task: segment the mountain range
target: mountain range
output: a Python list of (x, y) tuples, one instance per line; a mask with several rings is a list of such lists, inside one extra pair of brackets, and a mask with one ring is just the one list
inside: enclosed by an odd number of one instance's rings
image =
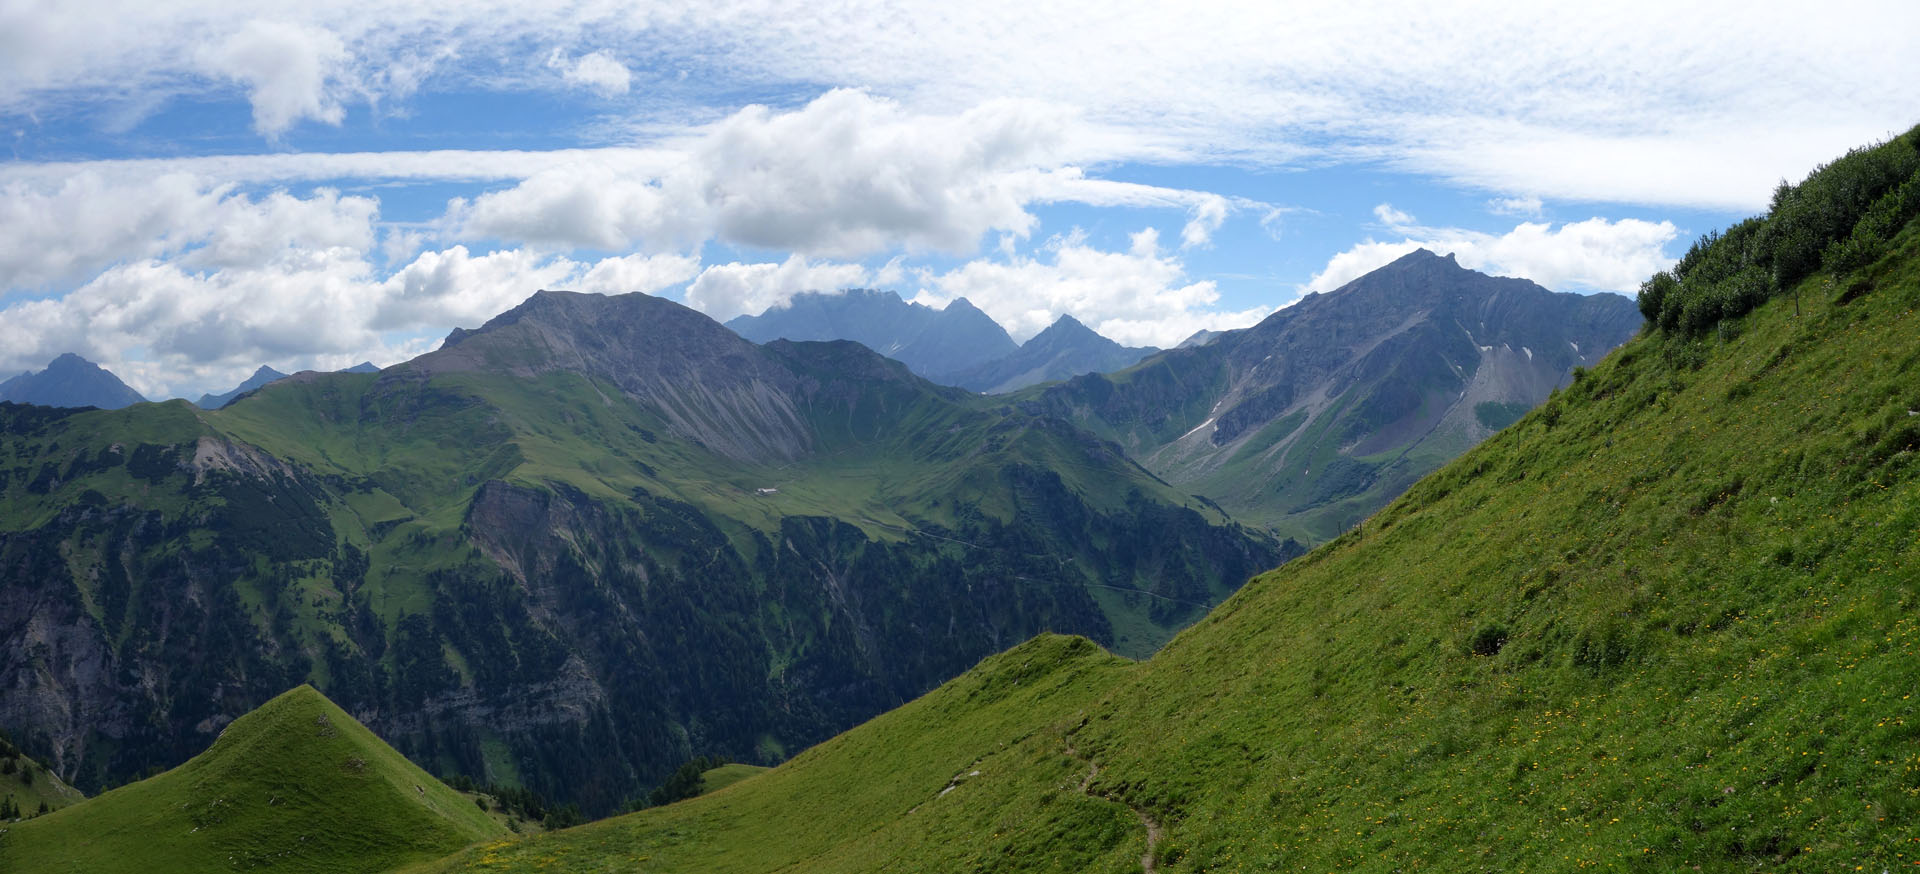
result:
[(857, 289), (833, 293), (811, 292), (795, 295), (787, 304), (754, 316), (739, 316), (726, 324), (748, 340), (852, 340), (908, 365), (916, 373), (934, 382), (994, 394), (1082, 374), (1121, 369), (1158, 350), (1123, 346), (1094, 332), (1072, 317), (1064, 316), (1023, 344), (1016, 345), (1004, 329), (962, 297), (941, 310), (905, 301), (893, 292)]
[(1045, 630), (1071, 631), (1143, 656), (1256, 572), (1302, 549), (1240, 526), (1202, 501), (1160, 483), (1116, 448), (1062, 421), (981, 402), (851, 342), (752, 344), (703, 315), (661, 298), (542, 292), (476, 330), (455, 330), (438, 351), (373, 374), (303, 372), (255, 390), (219, 411), (176, 402), (90, 412), (0, 404), (0, 723), (87, 792), (186, 758), (252, 706), (309, 677), (409, 756), (436, 771), (519, 785), (605, 813), (697, 753), (768, 764), (922, 692), (989, 654)]
[(138, 403), (144, 403), (146, 399), (110, 372), (75, 354), (66, 353), (57, 357), (42, 371), (21, 373), (0, 383), (0, 401), (56, 407), (94, 407), (102, 409), (117, 409)]
[(1034, 414), (1060, 416), (1118, 443), (1161, 479), (1214, 500), (1235, 516), (1313, 543), (1332, 538), (1378, 509), (1417, 480), (1530, 410), (1639, 330), (1641, 319), (1632, 300), (1615, 294), (1555, 294), (1527, 280), (1493, 277), (1461, 267), (1454, 258), (1419, 250), (1328, 293), (1310, 295), (1247, 329), (1223, 332), (1202, 343), (1168, 350), (1118, 373), (1085, 375), (1011, 396), (1014, 404)]
[(1160, 350), (1150, 347), (1126, 347), (1099, 334), (1069, 315), (1063, 315), (1050, 326), (1024, 343), (1015, 351), (997, 359), (947, 375), (947, 380), (958, 386), (989, 394), (1002, 394), (1037, 384), (1056, 381), (1082, 374), (1121, 370)]
[(202, 409), (217, 409), (222, 408), (242, 394), (287, 377), (289, 375), (264, 365), (256, 370), (251, 376), (234, 388), (221, 394), (204, 394), (193, 404)]
[(864, 289), (853, 289), (834, 293), (810, 292), (795, 295), (784, 305), (757, 315), (742, 315), (725, 323), (742, 337), (755, 342), (852, 340), (906, 365), (915, 373), (943, 384), (947, 375), (979, 366), (1014, 353), (1019, 348), (1002, 327), (962, 297), (940, 309), (904, 301), (894, 292)]

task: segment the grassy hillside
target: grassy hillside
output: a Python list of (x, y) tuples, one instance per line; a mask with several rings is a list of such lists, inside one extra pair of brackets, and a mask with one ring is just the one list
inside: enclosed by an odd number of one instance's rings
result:
[(43, 807), (50, 812), (83, 801), (84, 795), (60, 779), (58, 775), (19, 751), (4, 735), (0, 733), (0, 821), (37, 815)]
[(381, 871), (505, 833), (505, 829), (472, 802), (414, 766), (312, 688), (303, 685), (230, 724), (210, 749), (178, 768), (47, 815), (13, 825), (0, 835), (0, 869), (21, 872), (194, 872), (218, 869), (328, 872)]
[(1081, 638), (1047, 635), (990, 658), (970, 672), (917, 700), (803, 753), (766, 775), (679, 804), (527, 840), (481, 844), (446, 860), (406, 869), (413, 874), (455, 870), (592, 872), (674, 870), (714, 872), (879, 870), (907, 858), (926, 871), (996, 870), (1010, 863), (1059, 870), (1122, 870), (1138, 863), (1144, 839), (1131, 833), (1139, 823), (1123, 805), (1077, 792), (1033, 792), (1033, 787), (1077, 786), (1088, 768), (1061, 753), (1059, 738), (1103, 692), (1135, 667)]
[(702, 792), (710, 792), (719, 790), (769, 770), (765, 767), (736, 763), (730, 763), (702, 772)]
[[(1633, 341), (1523, 419), (1425, 480), (1360, 528), (1252, 583), (1145, 663), (1086, 671), (1066, 695), (1023, 701), (970, 691), (1006, 678), (1004, 658), (754, 780), (715, 795), (509, 846), (470, 850), (430, 871), (534, 871), (549, 863), (580, 871), (1139, 871), (1144, 850), (1156, 871), (1904, 870), (1920, 858), (1920, 387), (1920, 232), (1911, 221), (1876, 245), (1753, 300), (1704, 331), (1655, 329)], [(952, 793), (938, 796), (941, 775), (961, 775)]]

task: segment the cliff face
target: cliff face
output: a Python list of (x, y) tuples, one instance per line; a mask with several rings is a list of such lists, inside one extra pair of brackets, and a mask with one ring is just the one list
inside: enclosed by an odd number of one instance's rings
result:
[(437, 352), (375, 374), (296, 374), (211, 412), (177, 402), (113, 412), (0, 407), (0, 727), (72, 782), (93, 791), (186, 759), (233, 719), (294, 684), (311, 682), (430, 771), (523, 785), (596, 811), (610, 810), (697, 753), (768, 764), (933, 687), (989, 654), (1047, 629), (1079, 633), (1142, 654), (1289, 550), (1156, 482), (1109, 443), (1059, 420), (979, 407), (854, 343), (748, 343), (686, 309), (654, 299), (544, 293)]

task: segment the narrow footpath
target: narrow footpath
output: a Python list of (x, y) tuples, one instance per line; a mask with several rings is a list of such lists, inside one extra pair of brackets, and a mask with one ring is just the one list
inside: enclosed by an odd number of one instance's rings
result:
[(1136, 814), (1146, 832), (1146, 849), (1141, 859), (1144, 874), (1156, 874), (1155, 851), (1164, 834), (1164, 829), (1146, 808), (1135, 806), (1111, 794), (1093, 791), (1093, 784), (1100, 772), (1099, 765), (1090, 758), (1080, 753), (1069, 735), (1066, 739), (1066, 752), (1071, 758), (1088, 763), (1088, 771), (1077, 788), (1082, 794), (1124, 806)]

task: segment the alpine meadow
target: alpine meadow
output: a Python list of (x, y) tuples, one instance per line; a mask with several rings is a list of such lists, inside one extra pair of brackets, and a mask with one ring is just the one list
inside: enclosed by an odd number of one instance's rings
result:
[(1523, 4), (1137, 8), (887, 0), (841, 9), (609, 0), (523, 9), (456, 0), (271, 10), (225, 0), (128, 8), (88, 0), (0, 12), (0, 116), (13, 138), (0, 189), (0, 874), (264, 871), (393, 874), (984, 872), (1891, 872), (1920, 869), (1920, 107), (1914, 9), (1869, 0), (1831, 20), (1742, 7), (1542, 9)]

